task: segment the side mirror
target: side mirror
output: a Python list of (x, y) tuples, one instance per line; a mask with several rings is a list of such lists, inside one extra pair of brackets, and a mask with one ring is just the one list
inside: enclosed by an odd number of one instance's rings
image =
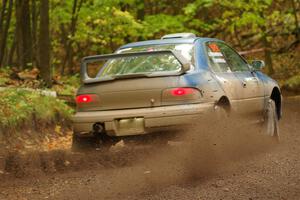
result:
[(263, 68), (265, 67), (265, 62), (261, 60), (256, 60), (252, 61), (251, 65), (252, 67), (255, 71), (259, 71)]

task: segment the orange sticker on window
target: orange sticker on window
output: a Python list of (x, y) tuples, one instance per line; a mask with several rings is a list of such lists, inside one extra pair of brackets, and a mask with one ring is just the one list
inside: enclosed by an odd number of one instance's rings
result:
[(220, 52), (220, 49), (217, 44), (213, 43), (212, 43), (208, 45), (212, 52)]

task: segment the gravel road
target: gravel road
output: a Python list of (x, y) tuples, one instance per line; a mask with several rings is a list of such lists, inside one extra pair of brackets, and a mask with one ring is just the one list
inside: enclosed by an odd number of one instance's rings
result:
[(215, 123), (210, 117), (205, 127), (198, 124), (187, 130), (185, 134), (175, 141), (171, 141), (166, 145), (133, 144), (119, 145), (108, 151), (91, 151), (83, 153), (74, 153), (63, 150), (58, 150), (50, 152), (32, 152), (25, 155), (12, 154), (6, 157), (2, 172), (0, 162), (0, 199), (15, 200), (56, 199), (54, 200), (87, 199), (183, 199), (189, 200), (194, 199), (241, 199), (246, 200), (265, 199), (300, 200), (300, 98), (291, 98), (284, 101), (284, 115), (280, 123), (281, 142), (279, 144), (261, 135), (257, 128), (244, 124), (239, 118), (226, 119), (221, 123)]

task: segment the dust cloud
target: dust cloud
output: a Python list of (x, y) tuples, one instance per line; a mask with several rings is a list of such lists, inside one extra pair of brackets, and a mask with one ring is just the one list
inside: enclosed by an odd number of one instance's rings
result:
[(226, 168), (226, 164), (248, 159), (258, 154), (267, 152), (274, 147), (276, 142), (267, 136), (263, 135), (262, 130), (263, 127), (246, 119), (242, 119), (237, 116), (232, 116), (221, 120), (217, 120), (215, 114), (205, 116), (205, 119), (191, 125), (182, 130), (170, 141), (168, 141), (168, 145), (157, 148), (152, 156), (147, 156), (141, 164), (149, 174), (148, 181), (154, 187), (160, 187), (164, 184), (180, 183), (182, 182), (196, 180), (213, 176)]
[[(160, 190), (166, 186), (180, 184), (190, 184), (194, 181), (201, 181), (224, 171), (235, 170), (234, 162), (238, 162), (269, 151), (274, 145), (274, 141), (262, 134), (260, 126), (249, 124), (249, 120), (243, 120), (233, 116), (217, 121), (215, 116), (206, 116), (205, 120), (187, 127), (174, 133), (171, 139), (167, 133), (167, 136), (161, 135), (161, 139), (168, 144), (162, 145), (162, 141), (158, 144), (149, 142), (151, 144), (136, 145), (129, 147), (125, 145), (124, 149), (120, 151), (118, 155), (120, 160), (127, 160), (128, 165), (124, 165), (116, 170), (107, 170), (108, 176), (96, 175), (95, 182), (87, 188), (83, 187), (79, 188), (75, 196), (84, 198), (85, 194), (92, 198), (119, 199), (132, 194), (144, 196)], [(123, 154), (125, 149), (128, 150), (126, 155)], [(128, 155), (133, 156), (128, 160)], [(92, 194), (87, 191), (94, 191)], [(69, 193), (66, 190), (64, 194)]]
[[(83, 199), (88, 194), (90, 198), (117, 198), (124, 195), (137, 194), (145, 195), (145, 193), (159, 190), (167, 185), (190, 183), (193, 181), (201, 181), (222, 172), (224, 169), (233, 168), (234, 165), (227, 165), (238, 161), (248, 159), (260, 153), (265, 153), (274, 146), (274, 142), (262, 134), (259, 126), (251, 124), (248, 120), (243, 120), (238, 117), (232, 116), (228, 118), (217, 119), (215, 115), (211, 116), (207, 115), (204, 120), (195, 121), (192, 125), (186, 126), (181, 129), (166, 134), (162, 133), (151, 136), (140, 137), (138, 143), (130, 141), (130, 138), (125, 140), (125, 145), (111, 150), (89, 151), (81, 153), (74, 153), (70, 151), (60, 150), (48, 152), (33, 152), (23, 155), (14, 153), (10, 154), (6, 157), (5, 171), (7, 172), (5, 176), (0, 177), (0, 179), (25, 178), (37, 178), (42, 176), (53, 175), (60, 173), (90, 173), (93, 178), (93, 184), (86, 188), (84, 185), (75, 192), (70, 190), (74, 188), (64, 188), (64, 195), (68, 194), (70, 198)], [(93, 191), (92, 195), (89, 191)], [(115, 193), (111, 191), (119, 191)]]

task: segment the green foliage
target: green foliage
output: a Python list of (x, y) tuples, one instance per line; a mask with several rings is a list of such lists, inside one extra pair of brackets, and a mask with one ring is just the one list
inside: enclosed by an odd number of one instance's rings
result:
[[(120, 3), (127, 4), (133, 4), (133, 0), (122, 1), (114, 0), (91, 0), (85, 1), (78, 14), (78, 20), (76, 24), (76, 31), (74, 36), (68, 34), (68, 38), (74, 42), (73, 47), (76, 52), (75, 59), (80, 60), (81, 57), (90, 53), (93, 54), (110, 53), (119, 46), (125, 43), (129, 40), (134, 40), (138, 38), (142, 29), (141, 25), (130, 12), (120, 10)], [(61, 30), (61, 26), (69, 27), (70, 25), (71, 17), (72, 1), (60, 1), (61, 3), (54, 4), (52, 12), (53, 20), (60, 23), (53, 23), (54, 27), (53, 28), (57, 34), (62, 34)], [(61, 49), (60, 37), (54, 37), (54, 51), (59, 53)], [(60, 60), (55, 58), (56, 62)], [(81, 52), (84, 48), (85, 52)]]
[(76, 75), (69, 76), (65, 76), (60, 79), (61, 84), (57, 85), (54, 85), (52, 89), (58, 93), (58, 95), (61, 95), (74, 96), (76, 92), (80, 85), (80, 79), (79, 74), (74, 74)]
[(2, 67), (4, 68), (0, 68), (0, 87), (3, 86), (7, 85), (6, 84), (6, 81), (7, 83), (10, 79), (9, 75), (11, 72), (10, 68), (6, 67)]
[[(277, 52), (287, 47), (296, 40), (297, 25), (295, 15), (300, 22), (300, 2), (296, 0), (222, 0), (189, 0), (185, 1), (177, 0), (152, 0), (146, 1), (140, 0), (50, 0), (50, 24), (52, 52), (51, 63), (56, 73), (63, 71), (62, 66), (64, 66), (64, 71), (71, 74), (79, 72), (79, 64), (82, 57), (95, 54), (113, 53), (122, 44), (143, 40), (157, 39), (165, 34), (179, 32), (191, 32), (204, 37), (214, 37), (229, 42), (233, 47), (243, 51), (264, 48), (271, 50), (275, 73), (280, 75), (284, 72), (286, 78), (292, 74), (290, 68), (295, 68), (295, 64), (289, 62), (289, 68), (285, 71), (285, 65), (277, 64), (276, 57), (279, 57)], [(7, 45), (10, 49), (6, 49), (5, 58), (13, 47), (16, 30), (16, 6), (14, 6), (10, 27), (8, 33)], [(60, 94), (72, 94), (74, 90), (72, 84), (65, 84), (61, 87), (55, 88)], [(17, 55), (15, 51), (12, 64), (17, 66)], [(7, 78), (0, 75), (0, 85), (6, 82)], [(74, 3), (77, 2), (75, 15), (72, 15)], [(39, 14), (39, 1), (29, 1), (35, 3)], [(40, 28), (37, 22), (37, 31)], [(262, 51), (259, 56), (264, 56)], [(32, 44), (36, 48), (37, 44)], [(295, 4), (293, 8), (292, 1)]]
[(21, 126), (31, 124), (35, 122), (44, 122), (48, 123), (61, 121), (64, 120), (70, 120), (71, 115), (74, 111), (62, 101), (54, 97), (48, 96), (44, 96), (36, 92), (29, 91), (22, 89), (7, 89), (0, 92), (0, 110), (1, 108), (0, 117), (0, 127), (5, 128), (21, 128)]
[(214, 2), (214, 0), (197, 0), (192, 3), (189, 3), (184, 9), (184, 11), (186, 15), (190, 15), (194, 16), (198, 11), (199, 8), (208, 8), (212, 6)]
[(155, 15), (152, 15), (146, 16), (142, 26), (144, 26), (143, 33), (144, 38), (155, 38), (160, 37), (165, 34), (178, 32), (182, 32), (187, 31), (187, 30), (184, 25), (183, 20), (184, 20), (183, 16), (179, 15), (178, 16), (174, 16), (163, 14), (159, 14)]
[(300, 92), (300, 75), (297, 75), (293, 76), (287, 80), (285, 82), (283, 85), (283, 87), (289, 90), (294, 91)]

